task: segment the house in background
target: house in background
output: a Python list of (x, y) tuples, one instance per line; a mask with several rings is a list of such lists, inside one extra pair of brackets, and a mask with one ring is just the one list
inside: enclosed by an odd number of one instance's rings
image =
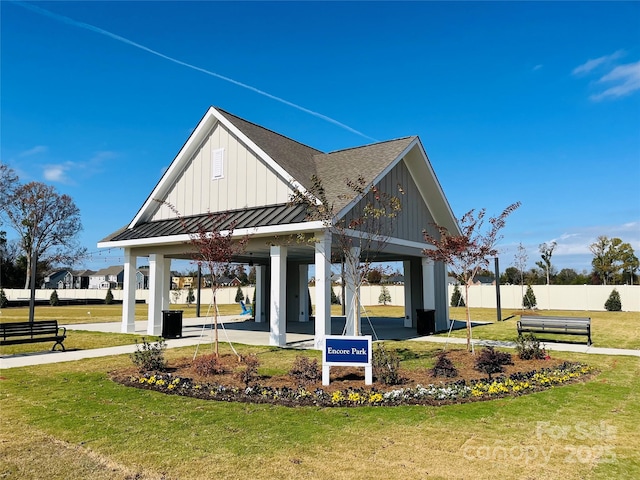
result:
[(140, 290), (144, 289), (148, 289), (149, 283), (149, 266), (139, 266), (136, 272), (136, 289)]
[[(190, 241), (199, 223), (211, 220), (211, 214), (224, 214), (227, 224), (235, 223), (233, 235), (238, 238), (251, 235), (245, 251), (232, 261), (256, 266), (256, 298), (255, 321), (270, 323), (270, 345), (286, 346), (287, 323), (314, 321), (314, 343), (319, 348), (326, 335), (331, 333), (331, 257), (340, 253), (340, 244), (334, 232), (324, 222), (309, 220), (304, 205), (290, 206), (291, 195), (313, 192), (315, 177), (322, 182), (327, 202), (333, 206), (334, 222), (343, 220), (347, 223), (361, 216), (371, 197), (370, 187), (392, 194), (402, 187), (402, 209), (394, 220), (394, 229), (382, 250), (363, 251), (355, 246), (350, 250), (353, 257), (385, 262), (402, 262), (405, 287), (405, 327), (416, 328), (418, 309), (435, 309), (436, 330), (446, 330), (448, 325), (447, 273), (444, 264), (427, 259), (422, 254), (425, 245), (422, 234), (424, 228), (437, 235), (433, 224), (438, 224), (453, 233), (461, 233), (419, 138), (412, 136), (326, 153), (298, 142), (212, 106), (205, 114), (136, 215), (125, 227), (109, 235), (97, 245), (101, 248), (123, 248), (125, 258), (122, 332), (135, 332), (135, 274), (138, 257), (147, 257), (149, 264), (149, 287), (148, 334), (161, 334), (161, 312), (169, 307), (171, 280), (171, 259), (193, 259), (194, 247)], [(310, 265), (316, 278), (313, 318), (308, 305), (308, 283)], [(357, 289), (352, 272), (346, 272), (345, 283), (347, 302), (356, 297)], [(359, 330), (359, 314), (351, 310), (346, 314), (347, 334)], [(311, 244), (287, 243), (281, 239), (302, 234), (314, 239)], [(346, 182), (362, 178), (367, 188), (357, 194)], [(377, 233), (363, 231), (356, 225), (348, 234), (355, 237)]]
[(89, 284), (90, 276), (96, 272), (86, 269), (88, 270), (76, 271), (73, 272), (73, 288), (78, 289), (89, 289)]
[(46, 289), (85, 289), (89, 288), (89, 276), (95, 273), (91, 270), (78, 271), (67, 269), (59, 269), (61, 270), (52, 271), (44, 277), (41, 288)]
[(219, 277), (218, 283), (219, 285), (227, 287), (237, 287), (242, 285), (242, 283), (238, 277), (230, 277), (224, 276), (220, 278)]
[(67, 289), (74, 288), (74, 280), (72, 271), (65, 269), (54, 271), (45, 276), (41, 288), (44, 289)]
[(469, 280), (468, 285), (495, 285), (495, 277), (493, 277), (486, 275), (476, 275), (474, 278)]
[(89, 277), (89, 289), (120, 289), (123, 287), (124, 279), (124, 267), (120, 265), (116, 266), (111, 266), (97, 271)]
[(396, 285), (403, 285), (404, 283), (404, 275), (403, 275), (399, 273), (395, 273), (391, 275), (386, 279), (381, 283), (384, 283)]

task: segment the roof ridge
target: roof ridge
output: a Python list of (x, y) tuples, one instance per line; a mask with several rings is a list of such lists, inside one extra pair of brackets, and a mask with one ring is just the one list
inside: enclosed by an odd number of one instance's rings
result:
[(350, 150), (354, 150), (364, 148), (375, 146), (407, 139), (412, 138), (418, 138), (418, 135), (408, 135), (410, 136), (401, 137), (394, 139), (386, 140), (372, 143), (364, 145), (345, 148), (328, 152), (324, 155), (328, 155), (336, 153), (345, 152)]
[(253, 126), (261, 129), (295, 143), (299, 145), (313, 150), (320, 154), (325, 153), (315, 148), (303, 143), (289, 137), (280, 133), (248, 120), (233, 114), (221, 108), (216, 106), (211, 106), (213, 108), (227, 116), (227, 115), (235, 118)]

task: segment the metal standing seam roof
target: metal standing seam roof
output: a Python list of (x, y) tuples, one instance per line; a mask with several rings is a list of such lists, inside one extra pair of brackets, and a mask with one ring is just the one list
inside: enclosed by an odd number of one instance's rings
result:
[[(251, 228), (256, 227), (278, 225), (303, 222), (306, 217), (306, 209), (303, 205), (292, 206), (284, 204), (270, 206), (236, 210), (218, 213), (212, 213), (173, 219), (160, 220), (143, 223), (132, 228), (118, 231), (102, 241), (119, 241), (172, 236), (197, 233), (200, 227), (210, 231), (215, 224), (217, 230), (225, 230), (234, 222), (236, 222), (235, 229)], [(221, 224), (217, 225), (221, 220)]]

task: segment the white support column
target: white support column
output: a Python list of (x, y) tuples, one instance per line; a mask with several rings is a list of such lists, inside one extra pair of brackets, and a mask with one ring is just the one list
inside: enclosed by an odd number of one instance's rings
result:
[(308, 304), (309, 306), (308, 273), (308, 264), (301, 264), (299, 267), (299, 304), (299, 316), (298, 320), (301, 322), (307, 322), (310, 320), (309, 311)]
[(161, 336), (163, 297), (164, 255), (160, 254), (149, 254), (149, 296), (147, 333), (151, 335)]
[(130, 248), (124, 248), (124, 264), (123, 301), (122, 316), (121, 333), (135, 333), (135, 304), (136, 282), (136, 277), (137, 257), (133, 255)]
[(360, 247), (352, 247), (349, 254), (349, 258), (345, 265), (345, 293), (346, 301), (345, 305), (346, 319), (346, 335), (361, 335), (360, 306), (358, 301), (359, 295), (358, 273), (357, 270), (359, 265), (360, 251)]
[(405, 307), (404, 328), (412, 328), (413, 324), (412, 318), (413, 318), (412, 292), (411, 273), (411, 261), (403, 261), (404, 285), (404, 303)]
[(165, 258), (163, 265), (163, 282), (162, 280), (163, 288), (162, 293), (163, 297), (162, 304), (162, 310), (169, 310), (170, 306), (171, 282), (171, 258)]
[[(445, 294), (445, 301), (444, 303), (447, 323), (446, 324), (448, 330), (451, 326), (450, 307), (450, 298), (448, 292), (448, 272), (446, 264), (445, 264), (443, 280), (443, 287)], [(437, 324), (437, 319), (436, 322)]]
[(255, 265), (256, 273), (256, 284), (255, 289), (256, 294), (255, 313), (254, 311), (255, 322), (260, 323), (265, 321), (264, 310), (265, 312), (265, 284), (266, 286), (265, 278), (266, 268), (260, 265)]
[(271, 264), (270, 314), (270, 345), (279, 346), (286, 346), (286, 277), (287, 255), (287, 248), (283, 246), (271, 246), (270, 250)]
[(423, 258), (422, 262), (423, 288), (424, 310), (433, 310), (436, 308), (435, 301), (435, 287), (434, 266), (434, 262), (427, 258)]
[(331, 307), (330, 303), (331, 299), (330, 293), (331, 283), (331, 233), (327, 231), (322, 234), (319, 241), (315, 245), (315, 329), (314, 344), (316, 349), (321, 349), (325, 335), (331, 335)]

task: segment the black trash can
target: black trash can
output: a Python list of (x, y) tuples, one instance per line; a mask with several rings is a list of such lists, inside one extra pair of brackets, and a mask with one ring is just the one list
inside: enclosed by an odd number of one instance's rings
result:
[(169, 338), (175, 338), (182, 337), (182, 328), (183, 310), (162, 310), (162, 337), (166, 339)]
[(427, 309), (417, 309), (417, 334), (422, 336), (423, 335), (430, 335), (435, 333), (435, 310)]

